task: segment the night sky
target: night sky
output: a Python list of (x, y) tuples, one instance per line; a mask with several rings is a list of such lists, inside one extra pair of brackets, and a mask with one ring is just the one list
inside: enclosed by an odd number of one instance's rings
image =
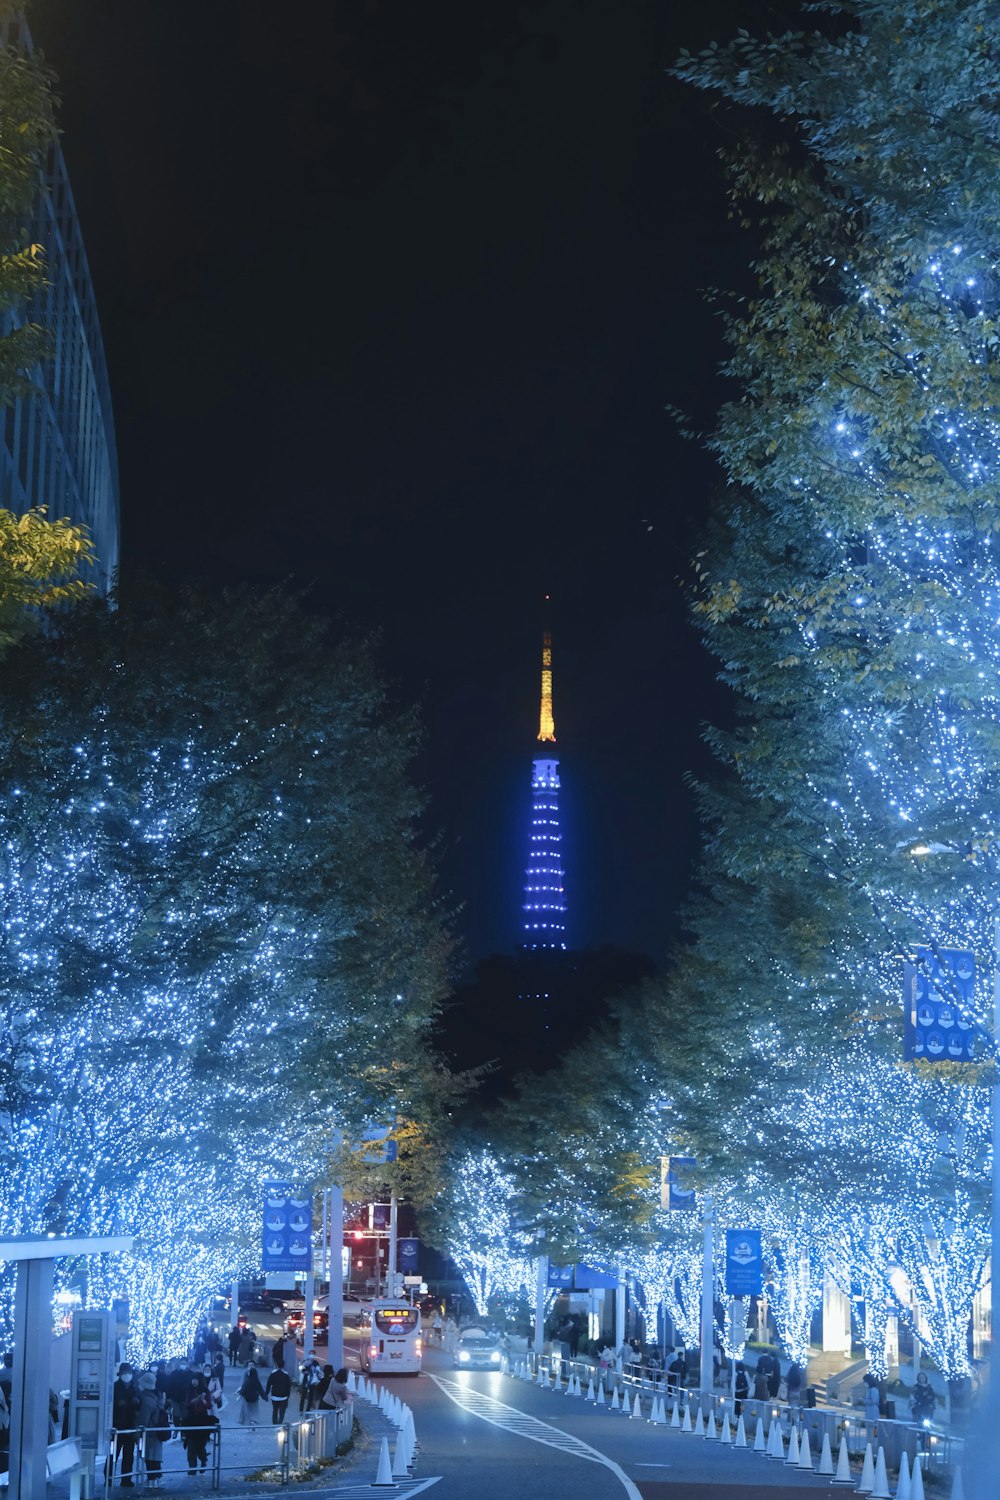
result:
[(429, 795), (427, 831), (441, 835), (441, 869), (468, 960), (516, 943), (536, 703), (543, 593), (553, 594), (556, 723), (562, 759), (572, 941), (579, 946), (614, 943), (664, 957), (698, 844), (685, 771), (705, 769), (699, 725), (726, 705), (687, 620), (679, 581), (718, 474), (708, 458), (678, 436), (665, 405), (681, 405), (704, 428), (721, 398), (719, 321), (698, 295), (704, 285), (743, 286), (752, 247), (728, 224), (716, 151), (727, 136), (709, 101), (664, 76), (680, 47), (698, 48), (756, 22), (780, 27), (791, 9), (727, 0), (680, 6), (665, 0), (298, 1), (213, 0), (185, 8), (150, 0), (35, 0), (29, 16), (35, 38), (60, 75), (62, 139), (95, 281), (111, 374), (122, 485), (124, 572), (216, 583), (293, 577), (312, 586), (315, 607), (382, 639), (381, 657), (400, 700), (420, 702), (427, 736), (418, 774)]

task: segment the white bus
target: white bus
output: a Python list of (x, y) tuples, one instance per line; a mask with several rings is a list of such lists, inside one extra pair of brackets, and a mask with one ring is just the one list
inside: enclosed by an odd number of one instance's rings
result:
[(421, 1318), (419, 1309), (400, 1299), (376, 1299), (362, 1310), (360, 1357), (361, 1368), (372, 1373), (420, 1375), (422, 1356)]

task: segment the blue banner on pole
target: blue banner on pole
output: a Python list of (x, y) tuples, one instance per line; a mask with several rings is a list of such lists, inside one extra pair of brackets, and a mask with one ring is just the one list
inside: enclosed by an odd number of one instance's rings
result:
[(733, 1297), (760, 1295), (762, 1289), (762, 1265), (761, 1232), (757, 1230), (726, 1230), (726, 1294)]
[(287, 1272), (306, 1274), (312, 1270), (312, 1198), (309, 1193), (288, 1183), (270, 1182), (264, 1184), (263, 1195), (262, 1265), (264, 1273)]
[(397, 1269), (405, 1275), (414, 1275), (418, 1273), (419, 1261), (419, 1239), (415, 1238), (406, 1237), (397, 1239)]
[(696, 1168), (696, 1158), (689, 1156), (672, 1156), (664, 1159), (663, 1176), (661, 1184), (661, 1204), (671, 1211), (695, 1211), (697, 1204), (694, 1189), (685, 1185), (685, 1176)]
[(975, 969), (974, 954), (965, 951), (919, 946), (904, 964), (904, 1060), (975, 1062), (975, 1030), (973, 1020)]

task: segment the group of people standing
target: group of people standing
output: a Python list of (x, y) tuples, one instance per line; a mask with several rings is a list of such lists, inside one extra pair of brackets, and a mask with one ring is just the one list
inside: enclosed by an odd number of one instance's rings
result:
[(149, 1483), (158, 1484), (162, 1474), (163, 1446), (177, 1430), (185, 1450), (189, 1476), (207, 1470), (208, 1442), (224, 1401), (223, 1382), (225, 1365), (220, 1355), (215, 1363), (164, 1359), (137, 1373), (127, 1360), (120, 1364), (112, 1392), (112, 1421), (115, 1431), (115, 1451), (107, 1460), (112, 1469), (121, 1461), (121, 1486), (132, 1487), (137, 1441), (142, 1438), (142, 1454)]

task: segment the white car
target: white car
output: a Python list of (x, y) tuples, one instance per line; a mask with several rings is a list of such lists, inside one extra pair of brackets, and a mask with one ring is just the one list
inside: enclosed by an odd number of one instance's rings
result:
[(502, 1365), (503, 1355), (497, 1339), (482, 1328), (470, 1327), (462, 1332), (455, 1347), (454, 1360), (455, 1367), (461, 1369), (488, 1369), (499, 1370)]

